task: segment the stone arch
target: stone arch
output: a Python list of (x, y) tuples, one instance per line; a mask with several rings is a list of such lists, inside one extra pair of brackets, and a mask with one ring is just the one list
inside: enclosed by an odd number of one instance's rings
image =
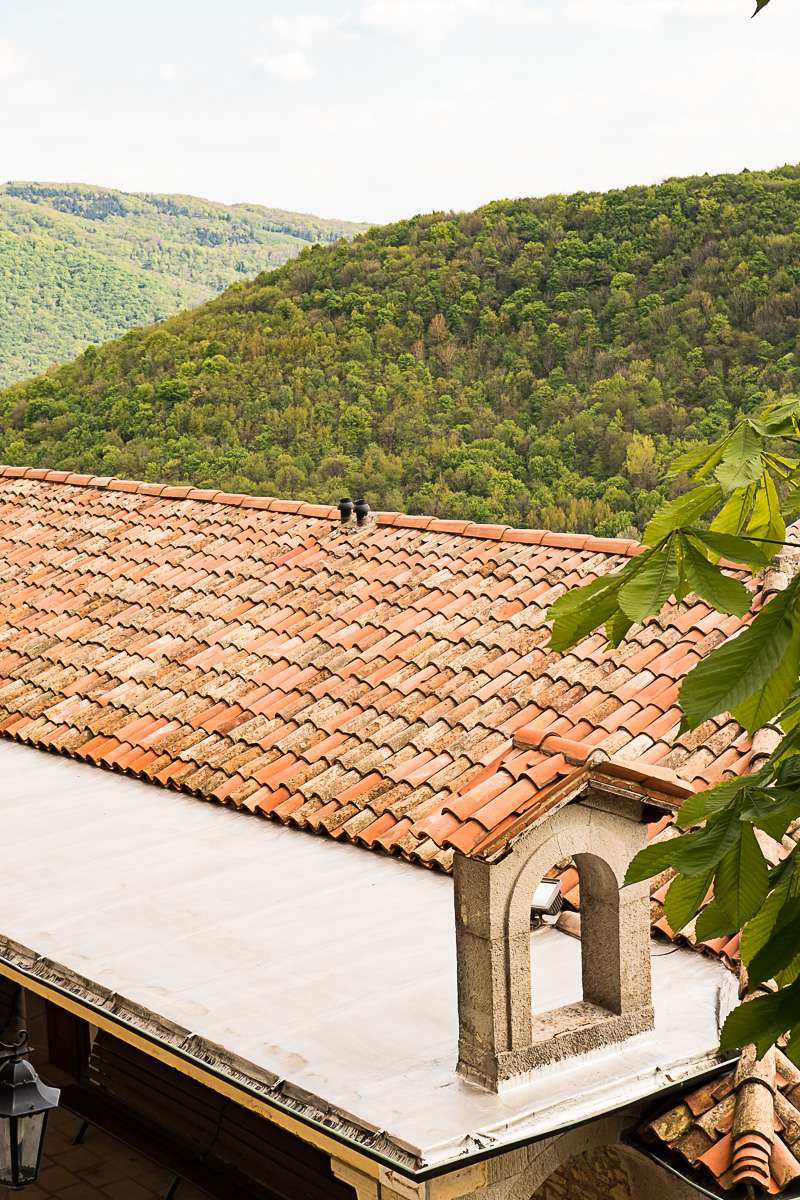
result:
[(530, 1200), (542, 1184), (567, 1161), (590, 1150), (609, 1145), (618, 1146), (625, 1122), (618, 1117), (611, 1117), (571, 1130), (533, 1146), (530, 1160), (526, 1168), (519, 1174), (505, 1200)]
[(630, 1196), (635, 1200), (645, 1197), (656, 1197), (660, 1200), (696, 1200), (697, 1190), (688, 1182), (678, 1177), (622, 1140), (626, 1131), (635, 1119), (633, 1114), (622, 1113), (602, 1118), (581, 1127), (567, 1131), (532, 1146), (528, 1163), (517, 1175), (504, 1200), (532, 1200), (543, 1184), (572, 1160), (608, 1147), (613, 1150), (627, 1179)]
[[(526, 855), (526, 844), (519, 845), (519, 872), (510, 886), (506, 919), (507, 976), (517, 981), (508, 998), (511, 1011), (512, 1048), (530, 1044), (534, 998), (530, 970), (530, 901), (537, 884), (557, 860), (572, 856), (578, 872), (582, 903), (581, 931), (582, 999), (618, 1015), (625, 1011), (621, 949), (624, 933), (621, 927), (621, 916), (632, 897), (619, 893), (630, 857), (627, 843), (611, 830), (605, 831), (598, 849), (587, 849), (588, 844), (596, 842), (596, 823), (588, 821), (589, 811), (580, 805), (565, 808), (555, 830)], [(649, 976), (649, 949), (644, 967)]]
[[(457, 855), (454, 861), (460, 1028), (458, 1070), (465, 1077), (495, 1089), (503, 1081), (550, 1063), (626, 1039), (653, 1027), (650, 981), (648, 888), (645, 883), (619, 891), (629, 860), (647, 842), (640, 805), (632, 811), (624, 804), (592, 793), (563, 807), (549, 819), (524, 831), (501, 860), (491, 864)], [(583, 998), (580, 1003), (532, 1017), (529, 904), (536, 884), (556, 861), (572, 856), (578, 869), (582, 895), (582, 968)]]

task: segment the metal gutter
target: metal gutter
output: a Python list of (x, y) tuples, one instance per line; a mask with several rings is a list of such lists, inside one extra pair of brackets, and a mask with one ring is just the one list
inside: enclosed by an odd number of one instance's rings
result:
[[(537, 1144), (542, 1141), (560, 1134), (592, 1124), (602, 1118), (630, 1107), (632, 1102), (628, 1101), (621, 1104), (604, 1109), (591, 1116), (575, 1121), (567, 1121), (551, 1126), (532, 1135), (519, 1137), (496, 1146), (489, 1147), (451, 1159), (414, 1173), (413, 1179), (420, 1182), (438, 1177), (462, 1166), (487, 1161), (509, 1152)], [(691, 1082), (713, 1076), (729, 1068), (729, 1062), (723, 1062), (704, 1069), (673, 1086), (682, 1088)], [(633, 1103), (641, 1103), (653, 1096), (661, 1096), (666, 1091), (672, 1091), (671, 1087), (658, 1089)]]
[[(38, 994), (57, 996), (68, 1002), (68, 1008), (85, 1014), (94, 1019), (90, 1022), (104, 1028), (110, 1026), (125, 1031), (135, 1042), (142, 1041), (159, 1048), (167, 1061), (175, 1059), (193, 1067), (192, 1073), (224, 1083), (226, 1088), (258, 1101), (258, 1105), (248, 1104), (244, 1105), (258, 1112), (265, 1107), (281, 1113), (291, 1120), (316, 1131), (324, 1137), (349, 1146), (361, 1156), (365, 1156), (395, 1172), (409, 1173), (409, 1164), (365, 1144), (306, 1112), (260, 1090), (256, 1087), (191, 1054), (167, 1040), (138, 1025), (121, 1014), (109, 1011), (96, 1001), (76, 995), (63, 986), (32, 972), (0, 955), (0, 971)], [(417, 1178), (413, 1171), (408, 1178)], [(307, 1139), (318, 1145), (317, 1139)]]
[[(694, 1179), (691, 1179), (660, 1157), (643, 1149), (638, 1144), (632, 1143), (628, 1143), (639, 1152), (644, 1154), (653, 1161), (657, 1163), (672, 1175), (691, 1187), (701, 1195), (710, 1199), (708, 1200), (721, 1200), (721, 1193), (709, 1191)], [(789, 1200), (788, 1196), (785, 1200)]]
[[(0, 971), (36, 993), (61, 997), (68, 1002), (68, 1007), (85, 1012), (96, 1018), (92, 1023), (122, 1029), (136, 1041), (143, 1041), (159, 1049), (163, 1058), (176, 1060), (194, 1068), (190, 1073), (225, 1084), (224, 1091), (233, 1090), (241, 1096), (246, 1107), (256, 1111), (268, 1108), (283, 1116), (289, 1125), (297, 1123), (315, 1132), (319, 1137), (305, 1139), (330, 1152), (330, 1146), (320, 1146), (320, 1138), (345, 1146), (357, 1155), (404, 1176), (410, 1181), (419, 1183), (438, 1178), (454, 1170), (493, 1159), (511, 1151), (533, 1145), (553, 1136), (588, 1125), (603, 1117), (630, 1106), (631, 1101), (609, 1107), (577, 1121), (564, 1120), (532, 1135), (525, 1135), (494, 1145), (468, 1151), (425, 1168), (414, 1168), (400, 1156), (411, 1156), (398, 1145), (398, 1157), (387, 1154), (332, 1124), (286, 1102), (188, 1052), (95, 1001), (75, 994), (65, 987), (32, 971), (0, 954)], [(649, 1097), (684, 1088), (688, 1083), (714, 1076), (729, 1067), (730, 1057), (665, 1088), (661, 1087), (634, 1102), (640, 1103)], [(365, 1129), (366, 1136), (388, 1136), (382, 1131), (371, 1133)], [(39, 957), (36, 964), (45, 964), (47, 960)], [(349, 1123), (342, 1114), (338, 1120)], [(720, 1198), (706, 1192), (714, 1200)]]

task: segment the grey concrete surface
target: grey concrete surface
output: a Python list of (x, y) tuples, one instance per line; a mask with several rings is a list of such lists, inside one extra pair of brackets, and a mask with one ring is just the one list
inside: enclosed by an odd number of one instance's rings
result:
[[(363, 849), (326, 840), (14, 743), (0, 742), (0, 833), (5, 857), (0, 882), (0, 971), (12, 952), (8, 938), (43, 958), (36, 968), (42, 979), (58, 963), (117, 993), (117, 1011), (135, 1024), (140, 1010), (167, 1019), (241, 1057), (320, 1098), (333, 1108), (415, 1147), (428, 1164), (453, 1159), (476, 1134), (497, 1144), (562, 1127), (650, 1093), (667, 1079), (687, 1077), (714, 1059), (721, 1020), (736, 982), (723, 966), (688, 950), (651, 945), (655, 1031), (644, 1038), (548, 1069), (498, 1094), (488, 1093), (456, 1075), (458, 1026), (452, 879)], [(526, 943), (537, 1013), (580, 999), (580, 943), (557, 931), (544, 929)]]

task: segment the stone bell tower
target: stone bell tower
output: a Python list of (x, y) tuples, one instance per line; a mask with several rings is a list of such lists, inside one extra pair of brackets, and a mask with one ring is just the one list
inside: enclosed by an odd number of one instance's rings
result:
[[(654, 1016), (651, 996), (649, 898), (647, 881), (620, 890), (630, 859), (647, 844), (647, 824), (675, 811), (677, 800), (693, 790), (671, 772), (602, 757), (606, 761), (589, 761), (539, 798), (509, 841), (483, 847), (480, 858), (457, 854), (454, 863), (459, 1019), (458, 1073), (492, 1091), (545, 1065), (579, 1056), (653, 1030)], [(581, 900), (582, 1001), (533, 1016), (530, 946), (530, 906), (536, 885), (556, 862), (571, 856), (578, 871)]]

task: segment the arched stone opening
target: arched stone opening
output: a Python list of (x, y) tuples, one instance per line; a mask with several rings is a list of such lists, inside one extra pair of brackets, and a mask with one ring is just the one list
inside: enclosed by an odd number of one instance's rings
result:
[[(648, 893), (646, 883), (620, 890), (629, 861), (647, 843), (642, 804), (589, 789), (584, 796), (560, 809), (549, 819), (522, 832), (503, 857), (492, 863), (457, 855), (454, 863), (460, 1030), (458, 1071), (465, 1077), (495, 1090), (503, 1081), (575, 1055), (584, 1054), (653, 1028), (650, 978)], [(576, 862), (581, 890), (582, 1000), (544, 1013), (538, 1010), (531, 977), (530, 904), (534, 889), (554, 862), (570, 857)]]
[(518, 1170), (505, 1200), (540, 1200), (548, 1181), (555, 1182), (562, 1178), (568, 1163), (588, 1159), (598, 1152), (603, 1154), (610, 1150), (613, 1155), (625, 1154), (627, 1149), (620, 1144), (624, 1131), (631, 1122), (631, 1117), (624, 1113), (602, 1118), (589, 1124), (565, 1131), (531, 1146), (528, 1153), (528, 1161), (522, 1170)]
[[(627, 847), (608, 831), (602, 842), (602, 850), (606, 856), (584, 849), (587, 837), (586, 811), (577, 807), (569, 812), (573, 828), (563, 830), (557, 840), (559, 850), (569, 846), (568, 856), (576, 863), (582, 900), (581, 951), (582, 1001), (618, 1015), (626, 1009), (625, 982), (621, 946), (627, 939), (623, 923), (631, 895), (619, 892), (627, 865)], [(517, 946), (524, 955), (525, 934), (529, 932), (530, 901), (538, 883), (553, 864), (547, 857), (554, 852), (556, 837), (550, 837), (523, 865), (509, 898), (508, 912), (509, 954), (511, 958)], [(512, 1027), (518, 1028), (525, 1008), (537, 1011), (535, 982), (527, 980), (527, 989), (523, 986), (524, 966), (510, 961), (508, 971), (521, 981), (510, 1001), (513, 1008), (520, 1008), (519, 1020), (512, 1020)], [(649, 951), (639, 966), (650, 976)]]
[(607, 1144), (588, 1149), (571, 1157), (564, 1162), (536, 1188), (528, 1200), (635, 1200), (632, 1194), (629, 1177), (617, 1147)]
[(697, 1193), (693, 1187), (624, 1142), (626, 1130), (638, 1120), (634, 1112), (624, 1112), (569, 1130), (530, 1147), (527, 1165), (514, 1171), (514, 1180), (503, 1200), (657, 1200), (696, 1200)]

